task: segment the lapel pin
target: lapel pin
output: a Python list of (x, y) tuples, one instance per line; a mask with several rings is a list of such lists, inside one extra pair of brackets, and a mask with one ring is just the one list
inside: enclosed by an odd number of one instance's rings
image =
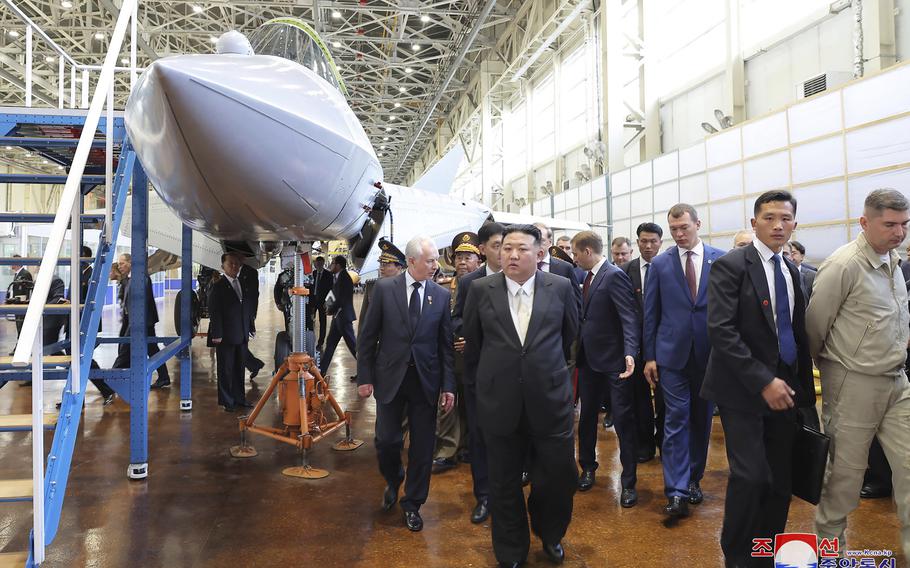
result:
[(432, 305), (432, 296), (429, 296), (428, 294), (427, 299), (428, 305)]
[(713, 259), (709, 259), (707, 260), (708, 264), (712, 264), (713, 263)]
[(769, 300), (766, 299), (762, 301), (762, 305), (765, 307), (769, 306)]

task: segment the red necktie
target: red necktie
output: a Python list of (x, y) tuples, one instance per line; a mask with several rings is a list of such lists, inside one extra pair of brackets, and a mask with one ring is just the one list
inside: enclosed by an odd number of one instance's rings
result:
[(588, 271), (587, 275), (583, 284), (583, 298), (586, 303), (587, 301), (589, 288), (593, 279), (594, 275), (593, 271)]
[(693, 259), (692, 259), (694, 252), (690, 250), (685, 252), (687, 256), (685, 275), (693, 302), (695, 301), (697, 293), (697, 288), (695, 270)]

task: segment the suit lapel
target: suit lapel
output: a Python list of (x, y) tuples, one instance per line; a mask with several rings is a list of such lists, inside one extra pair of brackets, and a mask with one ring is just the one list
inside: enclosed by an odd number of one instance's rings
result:
[(511, 330), (510, 337), (515, 345), (520, 349), (521, 347), (521, 342), (511, 316), (509, 292), (506, 286), (504, 274), (500, 273), (490, 284), (491, 292), (491, 302), (494, 310), (504, 329)]
[(671, 262), (672, 270), (676, 277), (677, 282), (681, 287), (686, 298), (693, 302), (688, 284), (686, 281), (685, 276), (681, 264), (681, 263), (678, 245), (668, 249), (667, 254), (671, 255)]
[[(552, 303), (551, 292), (552, 281), (546, 277), (542, 277), (539, 272), (535, 280), (534, 293), (531, 316), (525, 338), (524, 345), (526, 347), (531, 345)], [(589, 297), (593, 290), (593, 281), (592, 283), (592, 289), (589, 290)], [(596, 281), (600, 274), (594, 280)]]
[(700, 302), (706, 297), (709, 279), (709, 274), (711, 266), (716, 258), (716, 253), (705, 244), (703, 247), (703, 255), (704, 255), (702, 264), (698, 290), (696, 296), (696, 303)]
[(403, 289), (408, 295), (410, 290), (407, 290), (405, 272), (395, 277), (396, 282), (395, 283), (393, 295), (394, 301), (397, 305), (401, 314), (405, 326), (408, 330), (409, 334), (412, 338), (415, 331), (411, 329), (407, 301), (404, 295), (400, 294)]
[(633, 284), (633, 287), (636, 293), (640, 295), (642, 291), (641, 268), (641, 259), (637, 258), (630, 263), (628, 269), (629, 269), (628, 274)]
[(776, 335), (776, 327), (770, 299), (770, 292), (768, 286), (767, 279), (760, 255), (754, 246), (750, 246), (746, 253), (747, 269), (749, 275), (760, 302), (761, 310), (769, 327)]
[(591, 284), (589, 287), (587, 297), (584, 301), (584, 313), (587, 314), (588, 305), (594, 293), (599, 287), (604, 278), (607, 271), (605, 262), (593, 279)]

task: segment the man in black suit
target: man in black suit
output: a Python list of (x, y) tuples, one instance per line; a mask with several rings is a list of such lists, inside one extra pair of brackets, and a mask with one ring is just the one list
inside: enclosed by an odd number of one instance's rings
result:
[(354, 286), (351, 277), (347, 271), (347, 259), (342, 256), (335, 256), (331, 266), (332, 272), (336, 276), (331, 290), (334, 297), (334, 306), (331, 315), (333, 316), (327, 344), (320, 361), (320, 373), (325, 376), (338, 343), (343, 338), (352, 356), (356, 358), (356, 339), (352, 322), (356, 319), (353, 303)]
[[(574, 417), (572, 383), (567, 366), (578, 330), (580, 292), (569, 280), (535, 269), (543, 253), (539, 228), (529, 225), (513, 225), (505, 230), (501, 251), (503, 273), (477, 279), (471, 285), (464, 312), (465, 364), (476, 384), (478, 418), (487, 448), (489, 466), (493, 548), (500, 566), (518, 567), (526, 561), (530, 544), (528, 513), (532, 529), (542, 540), (545, 553), (554, 562), (562, 562), (565, 554), (561, 543), (571, 519), (572, 503), (578, 480), (574, 454)], [(540, 459), (531, 460), (533, 482), (526, 508), (521, 477), (529, 446)]]
[(334, 284), (333, 273), (325, 269), (325, 258), (321, 256), (315, 258), (313, 265), (313, 295), (310, 300), (309, 304), (318, 317), (319, 327), (319, 335), (316, 348), (321, 350), (325, 342), (327, 325), (327, 319), (325, 301)]
[[(470, 463), (473, 483), (473, 493), (477, 502), (471, 514), (471, 523), (480, 524), (489, 517), (489, 478), (486, 446), (477, 418), (477, 395), (475, 378), (466, 368), (463, 375), (464, 391), (464, 399), (469, 438)], [(500, 251), (504, 227), (498, 223), (492, 222), (484, 225), (478, 230), (479, 247), (480, 253), (486, 260), (482, 267), (462, 277), (458, 286), (455, 307), (452, 314), (453, 327), (456, 338), (454, 349), (463, 354), (465, 345), (463, 326), (464, 310), (472, 282), (478, 279), (501, 272)]]
[[(805, 299), (807, 305), (811, 297), (813, 284), (817, 270), (804, 263), (803, 260), (805, 252), (805, 248), (797, 241), (792, 241), (785, 244), (781, 255), (791, 261), (797, 268), (800, 274), (800, 287)], [(800, 247), (798, 250), (794, 243)]]
[[(654, 392), (653, 403), (651, 388), (643, 374), (643, 361), (640, 351), (636, 356), (635, 370), (630, 380), (633, 387), (635, 421), (638, 435), (638, 449), (637, 462), (643, 463), (652, 460), (663, 439), (663, 422), (665, 415), (663, 399), (659, 383)], [(639, 314), (643, 319), (643, 299), (645, 279), (652, 260), (660, 252), (663, 230), (657, 223), (646, 222), (639, 225), (636, 230), (637, 238), (636, 243), (639, 249), (641, 256), (621, 266), (622, 270), (629, 276), (635, 295)]]
[(806, 250), (804, 246), (801, 242), (794, 240), (790, 241), (791, 249), (791, 262), (801, 268), (811, 270), (817, 272), (818, 268), (806, 262), (805, 263)]
[[(438, 251), (432, 238), (419, 236), (410, 240), (405, 249), (408, 267), (404, 274), (376, 281), (366, 319), (361, 329), (357, 370), (358, 394), (365, 398), (373, 395), (376, 401), (375, 443), (380, 471), (387, 483), (382, 502), (383, 510), (390, 510), (397, 500), (400, 484), (406, 479), (404, 496), (401, 501), (407, 528), (415, 532), (423, 529), (423, 521), (419, 512), (428, 495), (435, 438), (437, 404), (441, 404), (444, 412), (450, 412), (454, 404), (453, 346), (449, 292), (430, 279), (437, 268)], [(406, 413), (410, 431), (407, 476), (402, 468), (401, 453), (403, 446), (402, 421)]]
[(210, 324), (208, 334), (209, 346), (216, 347), (218, 391), (218, 403), (223, 406), (226, 412), (234, 412), (237, 407), (248, 408), (254, 406), (246, 400), (243, 373), (254, 310), (252, 298), (247, 295), (238, 277), (243, 263), (243, 257), (237, 252), (227, 252), (222, 255), (222, 269), (224, 277), (219, 280), (212, 287), (209, 299)]
[(549, 249), (552, 244), (553, 231), (548, 226), (541, 223), (533, 225), (538, 228), (541, 235), (541, 243), (543, 255), (537, 262), (537, 266), (539, 270), (561, 276), (570, 280), (578, 292), (579, 306), (580, 304), (580, 287), (581, 283), (578, 279), (574, 268), (571, 264), (559, 259), (552, 257), (549, 253)]
[(636, 306), (631, 280), (625, 272), (609, 262), (603, 255), (603, 243), (601, 237), (592, 231), (581, 231), (572, 240), (575, 261), (587, 272), (582, 291), (583, 297), (577, 361), (579, 372), (578, 388), (581, 402), (578, 430), (579, 460), (582, 470), (579, 491), (587, 491), (593, 486), (598, 463), (595, 458), (598, 412), (606, 394), (610, 397), (615, 430), (618, 438), (622, 468), (621, 479), (621, 507), (628, 508), (637, 504), (636, 477), (638, 440), (634, 412), (634, 389), (630, 378), (635, 368), (635, 357), (639, 354), (642, 324), (640, 313)]
[[(721, 541), (727, 567), (755, 566), (757, 560), (750, 557), (754, 538), (768, 537), (785, 532), (791, 494), (791, 455), (797, 424), (797, 407), (814, 405), (815, 397), (812, 367), (806, 330), (804, 298), (799, 289), (799, 273), (794, 265), (781, 257), (781, 251), (796, 226), (796, 200), (788, 191), (774, 190), (762, 194), (755, 202), (752, 223), (755, 233), (753, 244), (730, 252), (715, 261), (708, 288), (708, 334), (712, 348), (701, 393), (703, 397), (718, 403), (725, 435), (727, 455), (730, 468)], [(774, 559), (768, 558), (762, 565), (772, 566)]]
[[(129, 299), (131, 288), (131, 255), (123, 252), (118, 259), (117, 265), (121, 276), (118, 293), (118, 297), (121, 309), (121, 325), (119, 337), (130, 337)], [(148, 337), (155, 337), (155, 325), (159, 320), (151, 279), (147, 274), (146, 279), (146, 329)], [(118, 355), (112, 368), (129, 368), (131, 352), (130, 342), (118, 344)], [(158, 378), (151, 386), (152, 389), (169, 387), (171, 383), (166, 364), (162, 364), (157, 370)], [(157, 343), (148, 342), (147, 353), (150, 357), (158, 353), (160, 349)]]
[[(258, 314), (259, 292), (259, 278), (258, 271), (244, 262), (241, 267), (238, 277), (245, 296), (249, 300), (252, 311), (250, 329), (250, 334), (251, 338), (255, 336), (256, 331), (255, 322)], [(265, 365), (263, 361), (259, 359), (247, 348), (244, 365), (246, 369), (250, 372), (250, 380), (254, 379)]]
[[(14, 299), (17, 301), (26, 302), (29, 300), (33, 287), (33, 278), (30, 272), (22, 265), (11, 265), (10, 270), (14, 276), (9, 288), (9, 293), (6, 299), (7, 303)], [(24, 319), (24, 315), (15, 315), (15, 323), (17, 334), (17, 339), (20, 334)], [(21, 258), (21, 255), (15, 254), (12, 258)]]

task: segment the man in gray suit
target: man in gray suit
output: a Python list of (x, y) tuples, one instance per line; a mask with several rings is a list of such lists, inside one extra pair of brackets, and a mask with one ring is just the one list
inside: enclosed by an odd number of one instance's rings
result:
[(797, 266), (800, 276), (800, 286), (807, 305), (811, 297), (815, 276), (818, 271), (802, 261), (805, 255), (805, 249), (802, 244), (797, 241), (790, 241), (783, 246), (783, 256), (792, 262)]
[[(540, 230), (532, 225), (514, 225), (505, 230), (500, 254), (503, 272), (475, 280), (471, 285), (464, 313), (465, 360), (466, 372), (475, 377), (478, 419), (486, 442), (489, 468), (493, 548), (500, 566), (517, 567), (526, 561), (530, 543), (528, 512), (532, 529), (542, 539), (544, 551), (552, 562), (561, 563), (565, 557), (561, 542), (569, 525), (578, 476), (574, 458), (573, 389), (567, 363), (579, 327), (579, 293), (570, 280), (536, 269), (542, 254)], [(540, 458), (531, 460), (532, 487), (526, 508), (521, 480), (525, 454), (529, 449)]]
[(402, 418), (407, 414), (410, 432), (410, 441), (405, 492), (401, 502), (407, 528), (415, 532), (422, 530), (424, 524), (418, 510), (428, 496), (435, 438), (437, 403), (448, 413), (454, 405), (453, 338), (450, 307), (450, 292), (431, 280), (438, 267), (438, 251), (431, 238), (418, 236), (410, 240), (406, 248), (408, 269), (402, 274), (376, 282), (357, 344), (357, 371), (358, 393), (363, 398), (373, 395), (376, 400), (375, 444), (380, 471), (387, 483), (382, 502), (383, 510), (390, 510), (397, 500), (399, 487), (406, 478), (401, 459), (403, 444)]

